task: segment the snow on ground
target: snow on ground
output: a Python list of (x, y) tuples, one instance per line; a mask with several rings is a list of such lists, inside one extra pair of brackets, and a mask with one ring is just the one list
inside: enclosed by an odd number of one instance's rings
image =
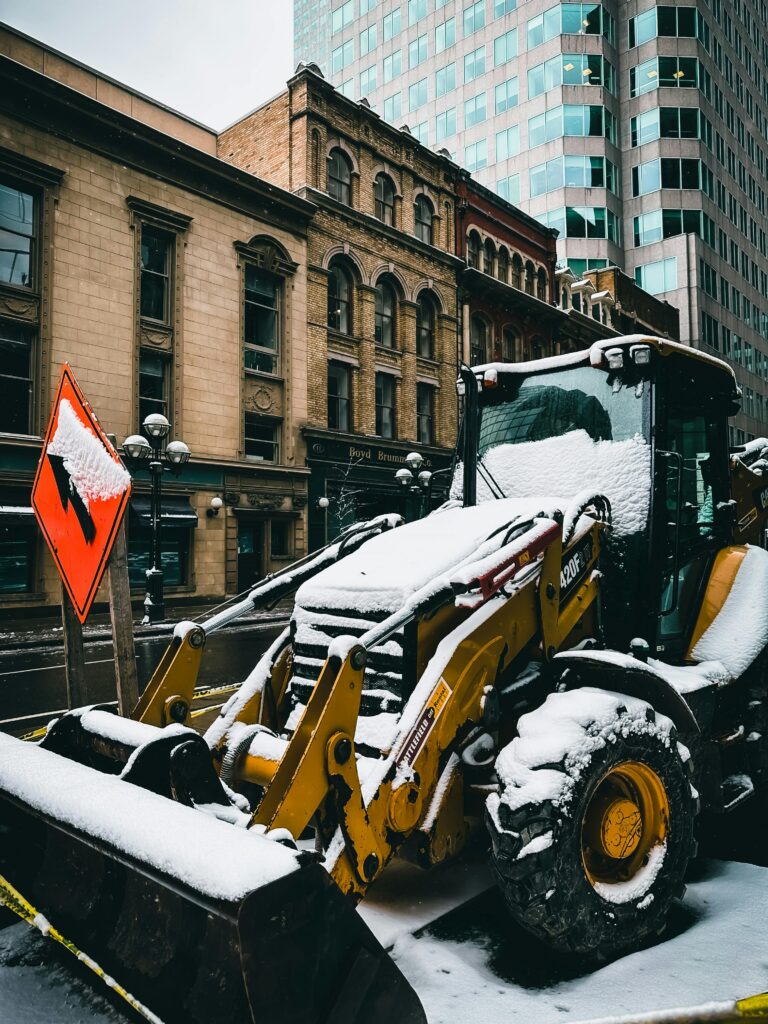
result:
[(481, 1019), (529, 1024), (561, 1024), (601, 1016), (683, 1006), (740, 997), (765, 990), (768, 973), (768, 870), (749, 864), (709, 860), (699, 881), (691, 882), (683, 905), (674, 912), (665, 940), (591, 973), (575, 973), (521, 930), (509, 924), (499, 895), (494, 889), (420, 933), (400, 935), (392, 952), (399, 966), (419, 994), (431, 1024), (444, 1024)]
[[(666, 937), (655, 945), (591, 973), (574, 971), (510, 922), (498, 892), (492, 888), (485, 861), (458, 862), (429, 875), (401, 863), (384, 873), (362, 906), (362, 915), (388, 948), (421, 999), (430, 1024), (463, 1024), (476, 1020), (529, 1024), (558, 1024), (616, 1014), (698, 1004), (749, 995), (765, 989), (768, 976), (768, 869), (750, 864), (712, 860), (703, 863), (697, 880), (690, 882), (683, 906), (674, 912)], [(53, 945), (23, 923), (0, 930), (0, 1021), (16, 1024), (128, 1024), (128, 1019), (108, 1004), (97, 984), (81, 981), (53, 951)], [(470, 902), (446, 914), (458, 899)]]

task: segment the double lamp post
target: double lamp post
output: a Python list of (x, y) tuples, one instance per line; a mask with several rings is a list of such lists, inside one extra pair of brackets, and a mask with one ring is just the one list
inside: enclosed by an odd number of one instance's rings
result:
[(123, 443), (123, 450), (137, 469), (146, 466), (151, 476), (151, 549), (150, 566), (146, 571), (147, 589), (144, 603), (145, 613), (143, 624), (158, 622), (165, 618), (161, 548), (162, 492), (162, 473), (167, 469), (178, 475), (182, 467), (190, 461), (191, 453), (186, 443), (180, 440), (164, 443), (170, 431), (171, 424), (165, 416), (159, 413), (151, 413), (144, 420), (142, 426), (146, 436), (139, 434), (129, 436)]

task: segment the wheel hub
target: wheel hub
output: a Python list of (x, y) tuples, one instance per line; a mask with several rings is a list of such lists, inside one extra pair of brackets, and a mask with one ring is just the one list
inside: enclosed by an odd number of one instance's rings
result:
[(640, 809), (634, 801), (620, 798), (610, 802), (603, 815), (600, 831), (601, 850), (606, 856), (616, 859), (626, 857), (635, 851), (643, 835), (643, 823)]

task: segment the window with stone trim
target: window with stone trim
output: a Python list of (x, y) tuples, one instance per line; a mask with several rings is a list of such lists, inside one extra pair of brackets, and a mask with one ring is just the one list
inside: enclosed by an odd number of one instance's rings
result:
[(416, 391), (417, 442), (429, 445), (434, 444), (435, 430), (434, 419), (435, 389), (433, 385), (418, 381)]
[(141, 227), (140, 260), (140, 316), (168, 325), (170, 317), (170, 293), (173, 264), (174, 236), (152, 225), (143, 223)]
[(0, 318), (0, 433), (20, 434), (25, 435), (32, 433), (33, 390), (33, 366), (36, 332), (33, 327), (8, 319)]
[(36, 195), (26, 188), (18, 187), (9, 181), (0, 180), (0, 282), (24, 288), (32, 288), (36, 256), (38, 230), (38, 204)]
[(417, 332), (416, 347), (417, 355), (427, 358), (434, 358), (435, 348), (436, 305), (430, 294), (423, 290), (419, 295), (417, 301)]
[(471, 318), (470, 323), (470, 359), (471, 365), (478, 365), (486, 362), (488, 357), (488, 339), (489, 333), (487, 321), (483, 317), (478, 314), (474, 314)]
[(394, 222), (395, 188), (391, 178), (380, 172), (376, 177), (374, 189), (375, 207), (375, 216), (383, 223), (392, 226)]
[(387, 348), (394, 348), (396, 341), (396, 322), (397, 294), (392, 284), (386, 280), (378, 280), (375, 291), (375, 342)]
[(0, 597), (34, 591), (38, 528), (31, 506), (30, 486), (24, 487), (0, 487)]
[(245, 455), (247, 459), (272, 463), (278, 463), (280, 452), (280, 422), (253, 413), (245, 412), (244, 417), (244, 445)]
[(414, 206), (415, 220), (415, 233), (417, 238), (428, 244), (433, 244), (433, 229), (434, 211), (430, 200), (422, 194), (416, 197)]
[(245, 264), (244, 306), (244, 358), (246, 370), (276, 374), (279, 368), (281, 287), (279, 278), (251, 264)]
[(330, 328), (346, 335), (353, 334), (353, 306), (352, 302), (353, 290), (352, 276), (346, 266), (339, 260), (335, 260), (330, 264), (328, 282), (327, 321)]
[(376, 434), (382, 437), (392, 439), (396, 437), (396, 381), (393, 375), (383, 372), (377, 372), (375, 377), (376, 429)]
[(346, 364), (331, 360), (328, 365), (327, 395), (328, 405), (328, 429), (350, 432), (352, 428), (351, 383), (351, 368)]
[(145, 418), (150, 414), (159, 413), (169, 418), (169, 360), (165, 354), (157, 352), (142, 350), (139, 357), (139, 422), (143, 423)]
[(328, 162), (328, 192), (331, 197), (349, 206), (351, 205), (351, 163), (345, 153), (340, 148), (335, 148), (330, 151)]

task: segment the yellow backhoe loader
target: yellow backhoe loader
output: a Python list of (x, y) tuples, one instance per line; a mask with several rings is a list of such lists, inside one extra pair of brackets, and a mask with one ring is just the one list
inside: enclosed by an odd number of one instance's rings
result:
[[(703, 822), (766, 794), (766, 662), (768, 639), (768, 554), (764, 546), (768, 501), (768, 439), (728, 451), (728, 418), (738, 409), (739, 389), (728, 365), (676, 343), (634, 335), (595, 344), (590, 350), (525, 364), (462, 369), (463, 423), (449, 502), (422, 520), (403, 526), (396, 515), (357, 525), (324, 549), (256, 587), (245, 600), (201, 624), (182, 623), (130, 721), (98, 707), (74, 711), (53, 722), (39, 745), (0, 736), (0, 871), (63, 930), (97, 952), (107, 969), (166, 1021), (422, 1021), (424, 1014), (411, 988), (352, 908), (395, 856), (408, 857), (428, 870), (457, 855), (475, 827), (487, 828), (495, 878), (515, 920), (558, 951), (599, 960), (627, 953), (663, 928), (671, 903), (682, 894), (699, 808)], [(185, 725), (207, 636), (233, 618), (296, 591), (291, 622), (202, 735)]]

